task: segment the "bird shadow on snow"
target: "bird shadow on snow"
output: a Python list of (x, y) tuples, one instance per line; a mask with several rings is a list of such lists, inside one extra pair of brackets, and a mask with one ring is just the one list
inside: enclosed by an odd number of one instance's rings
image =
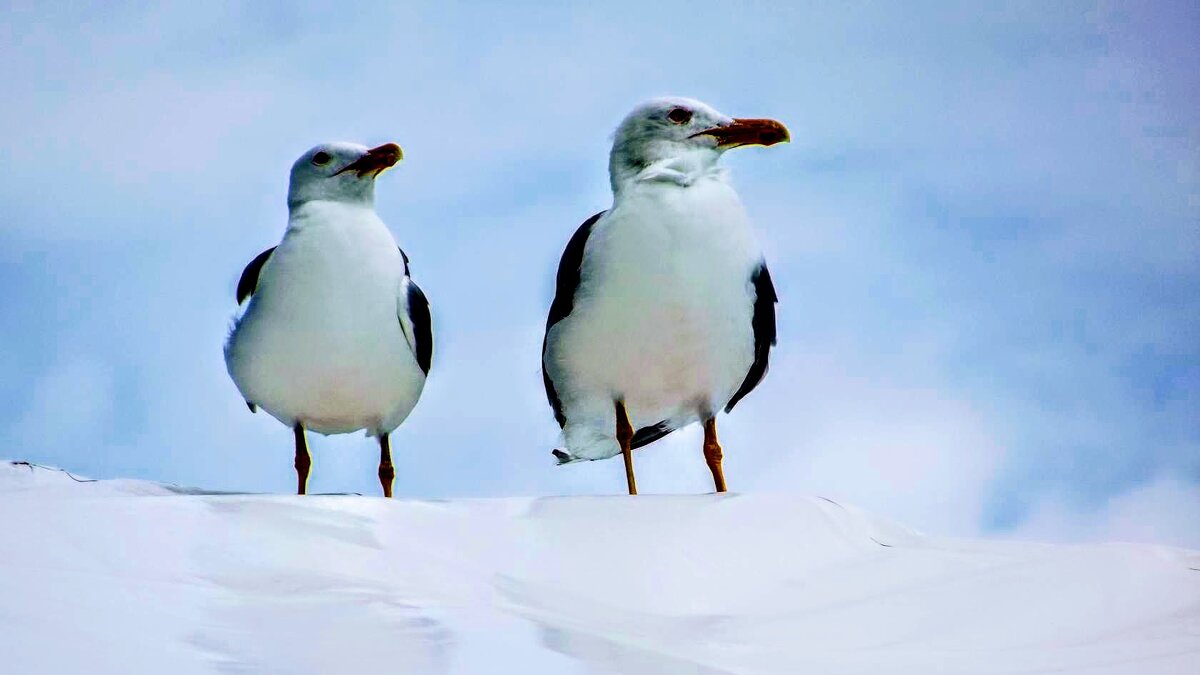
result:
[[(629, 533), (634, 539), (620, 542), (632, 550), (642, 550), (640, 545), (664, 535), (669, 549), (674, 542), (667, 531), (683, 509), (719, 509), (740, 499), (736, 493), (724, 495), (682, 496), (645, 495), (633, 500), (621, 496), (545, 497), (533, 500), (521, 520), (525, 523), (524, 540), (535, 547), (525, 565), (495, 576), (492, 581), (500, 608), (533, 624), (542, 647), (572, 659), (591, 673), (611, 675), (671, 674), (692, 675), (722, 675), (734, 672), (720, 666), (719, 650), (730, 625), (738, 621), (735, 617), (705, 612), (675, 613), (640, 594), (655, 591), (644, 587), (626, 589), (613, 596), (611, 587), (602, 590), (599, 577), (625, 577), (640, 562), (620, 556), (606, 558), (602, 551), (623, 549), (611, 538), (623, 535), (604, 527), (606, 521), (636, 522), (640, 513), (644, 530)], [(557, 545), (558, 541), (571, 541), (570, 530), (591, 526), (594, 535), (571, 546)], [(649, 547), (647, 553), (656, 559), (661, 552)], [(597, 521), (592, 520), (596, 513), (606, 514)]]
[[(452, 642), (450, 630), (418, 607), (401, 601), (396, 589), (385, 586), (388, 575), (380, 572), (382, 544), (377, 540), (372, 517), (340, 509), (331, 509), (321, 503), (273, 502), (235, 498), (210, 502), (223, 523), (234, 523), (215, 541), (195, 549), (196, 569), (205, 571), (202, 579), (219, 590), (206, 612), (208, 622), (189, 636), (189, 642), (203, 652), (218, 673), (332, 673), (377, 666), (391, 673), (435, 674), (448, 672)], [(235, 559), (229, 556), (230, 550), (243, 554)]]
[[(700, 636), (708, 647), (713, 644), (712, 638), (730, 618), (721, 616), (667, 616), (637, 612), (606, 606), (564, 593), (558, 588), (552, 594), (509, 576), (497, 580), (497, 589), (512, 611), (529, 621), (537, 628), (541, 642), (546, 648), (574, 659), (594, 673), (617, 675), (655, 675), (665, 673), (676, 675), (730, 675), (732, 671), (703, 664), (695, 643)], [(571, 616), (588, 618), (586, 622), (571, 620)], [(554, 602), (545, 601), (546, 597), (555, 597)]]
[[(161, 487), (171, 493), (184, 496), (282, 496), (275, 493), (262, 493), (239, 491), (229, 491), (213, 490), (162, 483)], [(308, 493), (308, 497), (347, 497), (354, 496), (361, 497), (363, 493), (351, 492), (332, 492), (328, 493)]]
[[(876, 520), (825, 497), (755, 496), (732, 493), (720, 495), (673, 496), (540, 498), (525, 513), (525, 540), (536, 547), (522, 568), (497, 576), (492, 582), (503, 609), (534, 624), (543, 647), (572, 658), (595, 673), (647, 674), (674, 673), (709, 675), (744, 671), (747, 662), (769, 667), (789, 640), (773, 628), (770, 636), (756, 641), (763, 629), (783, 617), (798, 620), (792, 610), (769, 599), (823, 566), (838, 568), (863, 558), (876, 559), (918, 538), (911, 530)], [(744, 525), (764, 513), (793, 524), (796, 531), (824, 533), (831, 558), (810, 555), (801, 568), (786, 561), (801, 559), (795, 538), (775, 529), (764, 540), (761, 529)], [(749, 557), (757, 560), (772, 584), (743, 573)], [(572, 529), (590, 526), (589, 538), (575, 538), (573, 546), (555, 546), (554, 541), (569, 540)], [(729, 539), (714, 549), (710, 544), (715, 532)]]

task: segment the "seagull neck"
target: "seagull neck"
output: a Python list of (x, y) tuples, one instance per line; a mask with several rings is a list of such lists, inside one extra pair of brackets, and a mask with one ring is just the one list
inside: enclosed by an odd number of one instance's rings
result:
[(289, 214), (292, 218), (308, 216), (333, 212), (374, 211), (374, 205), (372, 200), (350, 201), (340, 200), (311, 199), (298, 202), (288, 202)]
[(360, 223), (365, 219), (376, 218), (372, 202), (367, 201), (307, 200), (296, 204), (289, 204), (289, 230), (308, 229), (315, 225), (322, 227), (332, 224), (343, 223)]
[(630, 167), (623, 171), (618, 171), (618, 167), (614, 165), (612, 179), (614, 193), (619, 194), (633, 185), (642, 184), (663, 184), (689, 187), (699, 180), (708, 178), (720, 180), (725, 180), (726, 170), (716, 165), (716, 157), (709, 154), (690, 153), (674, 157), (659, 160), (637, 170)]

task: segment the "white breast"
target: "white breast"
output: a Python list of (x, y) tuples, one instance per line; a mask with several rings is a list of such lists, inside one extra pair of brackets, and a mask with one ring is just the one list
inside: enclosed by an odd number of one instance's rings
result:
[(297, 420), (318, 433), (341, 433), (363, 429), (372, 433), (389, 432), (409, 414), (423, 388), (424, 378), (401, 328), (397, 312), (406, 310), (406, 298), (400, 293), (405, 264), (389, 231), (370, 208), (316, 201), (294, 213), (287, 232), (261, 272), (257, 289), (226, 345), (226, 360), (229, 371), (244, 397), (289, 426)]
[(660, 182), (636, 183), (621, 193), (613, 209), (597, 223), (586, 247), (580, 285), (571, 314), (552, 328), (547, 343), (547, 364), (568, 420), (565, 432), (569, 452), (577, 456), (611, 455), (617, 445), (610, 439), (614, 425), (613, 400), (624, 398), (635, 428), (673, 419), (678, 426), (720, 409), (738, 388), (753, 360), (751, 275), (762, 255), (736, 192), (717, 174), (685, 186)]

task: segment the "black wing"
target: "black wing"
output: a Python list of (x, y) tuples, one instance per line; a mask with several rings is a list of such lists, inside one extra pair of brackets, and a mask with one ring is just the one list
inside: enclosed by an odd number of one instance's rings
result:
[(420, 368), (427, 376), (431, 366), (433, 350), (433, 339), (430, 308), (426, 297), (420, 288), (410, 278), (407, 284), (408, 288), (407, 297), (407, 313), (413, 327), (415, 356)]
[(260, 273), (262, 268), (276, 248), (272, 247), (264, 251), (254, 258), (244, 269), (237, 285), (236, 294), (237, 303), (240, 305), (244, 300), (252, 295), (256, 289)]
[(669, 434), (675, 430), (668, 421), (664, 420), (656, 424), (638, 429), (631, 440), (631, 449), (636, 449), (649, 444)]
[(409, 264), (409, 259), (406, 253), (398, 245), (398, 249), (402, 257), (404, 265), (404, 274), (406, 277), (409, 276), (410, 271)]
[[(542, 371), (544, 384), (548, 401), (553, 410), (555, 418), (560, 427), (565, 425), (565, 418), (559, 397), (545, 365), (545, 354), (549, 330), (558, 322), (568, 316), (573, 309), (575, 294), (580, 282), (584, 251), (588, 239), (594, 226), (605, 212), (600, 212), (587, 219), (577, 230), (570, 239), (564, 251), (558, 268), (556, 280), (556, 292), (549, 311), (543, 343), (543, 364)], [(673, 431), (666, 421), (637, 430), (631, 442), (632, 448), (638, 448), (659, 439)]]
[(754, 294), (752, 325), (754, 337), (754, 359), (741, 386), (726, 405), (725, 412), (730, 412), (738, 402), (759, 384), (767, 372), (770, 348), (776, 343), (776, 323), (775, 308), (778, 298), (765, 262), (762, 262), (751, 276), (750, 281)]
[(555, 418), (561, 429), (565, 424), (565, 418), (557, 392), (546, 367), (545, 358), (549, 330), (557, 323), (569, 315), (573, 308), (575, 294), (580, 282), (584, 251), (585, 246), (594, 225), (604, 213), (603, 211), (589, 218), (578, 228), (569, 241), (562, 255), (557, 272), (555, 296), (549, 309), (543, 343), (543, 357), (542, 370), (544, 385), (548, 401), (553, 410)]

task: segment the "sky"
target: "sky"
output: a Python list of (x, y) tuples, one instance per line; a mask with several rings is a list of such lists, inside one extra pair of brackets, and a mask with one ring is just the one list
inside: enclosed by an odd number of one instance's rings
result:
[[(437, 343), (434, 366), (421, 403), (392, 437), (399, 496), (425, 498), (622, 492), (625, 480), (619, 460), (556, 467), (550, 454), (559, 434), (542, 391), (539, 348), (558, 255), (579, 222), (610, 204), (606, 158), (614, 126), (638, 102), (657, 95), (691, 95), (732, 116), (779, 118), (792, 132), (792, 144), (730, 152), (725, 158), (765, 248), (779, 294), (779, 340), (766, 381), (720, 423), (731, 490), (822, 494), (934, 534), (1070, 541), (1122, 540), (1200, 547), (1200, 8), (1194, 3), (781, 3), (692, 1), (684, 3), (343, 3), (7, 4), (0, 19), (0, 129), (0, 456), (59, 466), (93, 477), (134, 477), (221, 490), (289, 492), (293, 487), (291, 431), (265, 414), (250, 415), (225, 371), (221, 348), (235, 311), (234, 288), (243, 266), (284, 232), (288, 167), (307, 148), (328, 140), (401, 144), (406, 159), (378, 180), (376, 207), (410, 257), (413, 274), (432, 302)], [(639, 486), (645, 494), (710, 491), (697, 428), (688, 428), (636, 455)], [(378, 493), (376, 445), (360, 435), (312, 438), (312, 491)]]

